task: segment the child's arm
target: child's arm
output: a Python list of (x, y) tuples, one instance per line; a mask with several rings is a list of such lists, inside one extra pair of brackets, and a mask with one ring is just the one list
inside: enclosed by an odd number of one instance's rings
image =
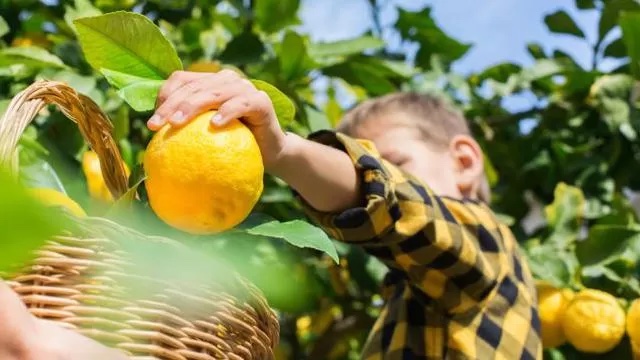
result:
[(211, 119), (218, 127), (234, 118), (241, 118), (246, 125), (250, 127), (259, 144), (267, 172), (284, 180), (317, 210), (331, 212), (343, 210), (358, 204), (360, 198), (358, 188), (358, 177), (351, 161), (344, 152), (302, 138), (293, 134), (286, 135), (280, 128), (272, 103), (265, 93), (257, 90), (253, 84), (229, 70), (214, 74), (179, 72), (174, 73), (160, 91), (156, 112), (148, 123), (149, 128), (156, 130), (168, 122), (175, 126), (179, 126), (207, 109), (218, 109), (219, 118)]

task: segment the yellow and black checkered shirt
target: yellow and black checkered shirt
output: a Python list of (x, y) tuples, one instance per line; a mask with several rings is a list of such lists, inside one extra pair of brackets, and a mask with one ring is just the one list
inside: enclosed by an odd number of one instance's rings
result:
[(470, 200), (459, 200), (435, 195), (429, 187), (380, 158), (371, 142), (353, 139), (338, 133), (322, 131), (311, 135), (309, 139), (346, 151), (360, 173), (365, 200), (361, 206), (338, 213), (320, 213), (303, 202), (308, 215), (331, 236), (337, 240), (360, 246), (386, 264), (390, 270), (385, 280), (385, 305), (370, 334), (361, 358), (367, 360), (387, 359), (394, 360), (423, 359), (543, 359), (535, 288), (531, 274), (508, 227), (498, 221), (493, 212), (482, 203)]

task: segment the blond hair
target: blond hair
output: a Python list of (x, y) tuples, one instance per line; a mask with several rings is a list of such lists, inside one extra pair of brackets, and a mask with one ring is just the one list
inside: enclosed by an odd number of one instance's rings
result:
[[(431, 95), (412, 92), (398, 92), (362, 102), (347, 112), (338, 125), (336, 130), (351, 136), (356, 136), (358, 128), (366, 119), (381, 118), (387, 116), (394, 121), (411, 126), (420, 132), (422, 138), (427, 144), (438, 147), (448, 147), (452, 139), (458, 135), (473, 136), (464, 116), (442, 99)], [(489, 203), (491, 197), (489, 185), (485, 174), (477, 195), (483, 201)], [(399, 117), (397, 114), (405, 114), (409, 116)]]

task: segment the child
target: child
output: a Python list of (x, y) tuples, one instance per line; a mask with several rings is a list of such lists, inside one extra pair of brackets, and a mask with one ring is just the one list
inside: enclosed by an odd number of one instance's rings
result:
[(383, 261), (391, 269), (385, 280), (386, 305), (371, 332), (362, 355), (362, 359), (542, 359), (535, 291), (531, 275), (508, 228), (499, 222), (485, 203), (489, 198), (483, 167), (483, 152), (471, 136), (463, 117), (448, 109), (442, 102), (424, 95), (400, 93), (365, 102), (347, 114), (337, 132), (322, 131), (312, 135), (309, 140), (282, 131), (268, 96), (231, 70), (213, 74), (175, 72), (160, 91), (156, 112), (149, 120), (148, 127), (155, 131), (167, 123), (179, 127), (209, 108), (218, 110), (212, 120), (213, 126), (222, 126), (232, 119), (241, 119), (253, 132), (262, 152), (266, 171), (286, 181), (300, 197), (311, 218), (335, 239), (359, 246)]

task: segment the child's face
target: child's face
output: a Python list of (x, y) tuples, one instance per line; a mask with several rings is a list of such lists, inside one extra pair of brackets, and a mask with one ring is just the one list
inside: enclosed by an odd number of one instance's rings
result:
[(420, 131), (409, 125), (405, 125), (391, 120), (379, 119), (373, 119), (364, 122), (357, 127), (355, 136), (373, 141), (383, 158), (426, 183), (436, 194), (457, 198), (468, 197), (475, 198), (479, 189), (482, 159), (479, 147), (474, 150), (475, 142), (468, 137), (458, 137), (452, 141), (451, 146), (447, 147), (430, 146), (422, 137)]

